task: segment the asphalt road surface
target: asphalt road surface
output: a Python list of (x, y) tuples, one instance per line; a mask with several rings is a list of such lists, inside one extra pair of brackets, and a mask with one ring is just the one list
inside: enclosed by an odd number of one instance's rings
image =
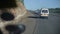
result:
[(27, 15), (29, 15), (24, 19), (26, 20), (22, 19), (24, 20), (22, 21), (25, 26), (26, 24), (26, 29), (24, 33), (22, 34), (60, 34), (60, 15), (56, 13), (50, 13), (47, 20), (47, 18), (40, 18), (38, 14), (34, 14), (29, 12)]
[(46, 18), (36, 18), (37, 22), (36, 21), (35, 29), (33, 34), (60, 34), (60, 18), (59, 14), (54, 13), (50, 13), (50, 16), (49, 14), (48, 19)]

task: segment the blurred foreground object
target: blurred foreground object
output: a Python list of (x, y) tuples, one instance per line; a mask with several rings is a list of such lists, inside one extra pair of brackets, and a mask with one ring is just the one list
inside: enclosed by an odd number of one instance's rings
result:
[[(25, 30), (25, 25), (23, 23), (22, 26), (20, 21), (23, 19), (21, 18), (25, 18), (25, 15), (27, 12), (23, 4), (23, 0), (22, 1), (18, 0), (0, 0), (0, 27), (1, 31), (0, 29), (0, 34), (20, 34), (24, 32)], [(19, 25), (18, 26), (18, 24), (19, 24)]]
[(6, 26), (6, 30), (9, 31), (10, 34), (20, 34), (24, 32), (25, 30), (25, 25), (20, 24), (18, 25), (10, 25)]

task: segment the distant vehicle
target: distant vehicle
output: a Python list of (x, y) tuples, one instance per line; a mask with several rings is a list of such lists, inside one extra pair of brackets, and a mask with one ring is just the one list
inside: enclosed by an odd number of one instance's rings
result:
[(42, 8), (40, 14), (41, 17), (48, 17), (49, 15), (49, 10), (46, 8)]
[(35, 10), (36, 13), (39, 14), (40, 10), (38, 9), (39, 10)]

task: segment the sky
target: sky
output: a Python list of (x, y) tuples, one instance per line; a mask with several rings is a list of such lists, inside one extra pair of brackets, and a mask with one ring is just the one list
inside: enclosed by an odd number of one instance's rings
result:
[(34, 10), (42, 8), (59, 8), (60, 6), (60, 0), (24, 0), (24, 2), (26, 9), (30, 10)]

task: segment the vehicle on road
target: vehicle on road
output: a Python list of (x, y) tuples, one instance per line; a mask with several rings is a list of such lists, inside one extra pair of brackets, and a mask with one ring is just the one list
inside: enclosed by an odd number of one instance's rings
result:
[(42, 8), (40, 13), (40, 17), (48, 17), (49, 15), (49, 10), (46, 8)]

